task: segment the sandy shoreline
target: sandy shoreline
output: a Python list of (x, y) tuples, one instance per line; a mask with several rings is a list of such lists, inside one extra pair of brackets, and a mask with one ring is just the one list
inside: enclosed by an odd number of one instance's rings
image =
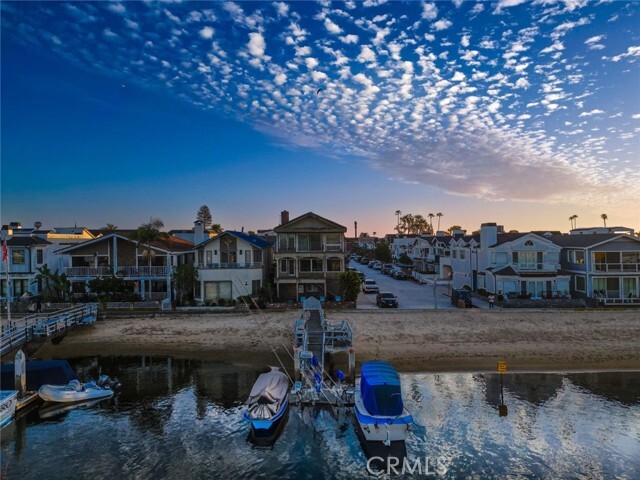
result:
[[(400, 371), (494, 371), (498, 360), (505, 359), (511, 371), (640, 370), (640, 311), (485, 311), (471, 310), (415, 312), (414, 311), (327, 311), (328, 321), (348, 320), (355, 332), (356, 363), (374, 359), (391, 361)], [(35, 353), (37, 358), (70, 358), (98, 355), (154, 355), (181, 358), (220, 360), (241, 363), (277, 365), (277, 361), (270, 348), (275, 346), (288, 369), (293, 363), (283, 347), (290, 349), (293, 324), (299, 313), (291, 312), (266, 312), (263, 316), (250, 314), (120, 318), (101, 321), (92, 326), (73, 329), (57, 346), (47, 342)], [(345, 354), (336, 357), (338, 365), (347, 360)]]

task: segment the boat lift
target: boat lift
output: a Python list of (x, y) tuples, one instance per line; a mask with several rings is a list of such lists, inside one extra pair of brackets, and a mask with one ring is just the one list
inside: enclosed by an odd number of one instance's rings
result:
[[(353, 348), (353, 334), (350, 324), (343, 320), (338, 323), (331, 323), (326, 320), (321, 302), (314, 297), (310, 297), (303, 302), (301, 317), (296, 322), (294, 328), (293, 354), (295, 375), (294, 387), (291, 392), (289, 401), (293, 404), (329, 404), (335, 406), (353, 406), (354, 398), (353, 382), (355, 377), (355, 352)], [(333, 373), (332, 362), (333, 355), (340, 352), (348, 352), (348, 377), (338, 370)], [(330, 368), (327, 370), (327, 362)]]

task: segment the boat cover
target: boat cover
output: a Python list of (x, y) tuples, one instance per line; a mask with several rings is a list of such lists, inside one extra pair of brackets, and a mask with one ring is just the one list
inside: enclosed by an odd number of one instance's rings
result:
[(251, 418), (258, 419), (268, 419), (274, 416), (279, 410), (282, 404), (287, 397), (289, 386), (289, 381), (287, 375), (280, 371), (273, 371), (259, 375), (253, 387), (246, 403), (248, 406), (248, 413)]
[[(43, 384), (66, 384), (77, 377), (67, 360), (49, 360), (47, 361), (26, 361), (26, 388), (30, 391), (37, 391)], [(1, 367), (1, 375), (0, 384), (2, 389), (14, 389), (14, 364), (3, 364)]]
[(364, 405), (370, 415), (379, 416), (394, 416), (401, 415), (403, 411), (403, 403), (401, 394), (400, 379), (398, 374), (393, 366), (386, 362), (378, 361), (364, 362), (361, 368), (360, 391)]

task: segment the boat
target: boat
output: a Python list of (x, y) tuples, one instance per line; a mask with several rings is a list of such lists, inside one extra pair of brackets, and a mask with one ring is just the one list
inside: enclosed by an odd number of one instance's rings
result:
[(77, 380), (73, 380), (65, 385), (42, 385), (38, 391), (39, 396), (45, 401), (52, 402), (61, 402), (66, 403), (109, 398), (113, 396), (116, 390), (120, 385), (117, 380), (110, 380), (108, 376), (102, 375), (97, 382), (91, 381), (83, 384)]
[(15, 414), (17, 404), (17, 400), (18, 390), (2, 390), (0, 393), (0, 428), (10, 423)]
[(391, 364), (381, 361), (370, 361), (362, 364), (360, 378), (356, 381), (354, 410), (356, 415), (357, 421), (364, 436), (367, 441), (382, 441), (385, 446), (390, 446), (392, 441), (405, 441), (414, 419), (404, 406), (402, 398), (400, 379), (398, 373)]
[(244, 419), (251, 423), (252, 429), (255, 433), (266, 433), (272, 431), (277, 428), (288, 407), (289, 377), (284, 373), (278, 370), (274, 370), (260, 375), (253, 386), (248, 399), (246, 403), (247, 407), (243, 414)]

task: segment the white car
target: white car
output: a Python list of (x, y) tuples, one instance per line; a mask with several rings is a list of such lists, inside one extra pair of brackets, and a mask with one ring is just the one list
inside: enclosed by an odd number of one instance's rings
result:
[(379, 287), (376, 281), (372, 279), (365, 279), (362, 285), (362, 289), (364, 293), (378, 293), (379, 291)]

